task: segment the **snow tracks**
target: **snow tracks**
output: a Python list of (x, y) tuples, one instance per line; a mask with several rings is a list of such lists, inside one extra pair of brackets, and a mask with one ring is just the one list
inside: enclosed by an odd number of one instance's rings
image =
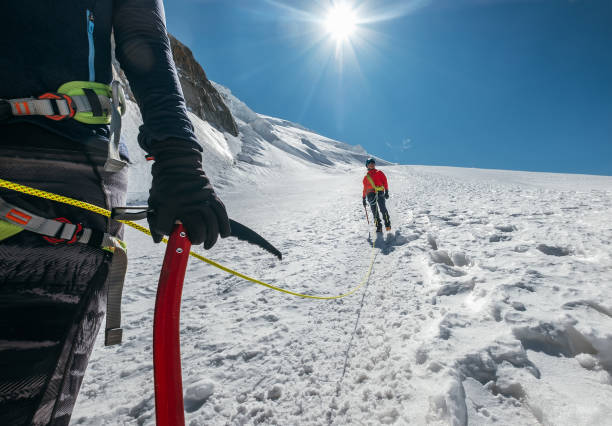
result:
[[(610, 424), (612, 392), (612, 305), (609, 300), (612, 271), (611, 191), (589, 187), (586, 177), (576, 189), (569, 178), (463, 169), (400, 166), (384, 168), (392, 189), (388, 204), (394, 231), (376, 239), (377, 252), (373, 271), (366, 286), (354, 296), (334, 301), (304, 300), (277, 293), (192, 262), (188, 271), (183, 300), (182, 343), (186, 417), (189, 425), (329, 425), (430, 424), (434, 425), (535, 424), (575, 425)], [(278, 245), (285, 255), (282, 263), (241, 243), (224, 239), (210, 256), (248, 274), (289, 289), (319, 295), (341, 294), (358, 284), (367, 270), (371, 243), (360, 199), (361, 170), (340, 174), (312, 174), (302, 179), (287, 179), (274, 188), (267, 185), (223, 197), (235, 219), (249, 225)], [(154, 424), (150, 337), (152, 306), (161, 253), (152, 252), (150, 244), (129, 233), (131, 270), (124, 307), (127, 341), (121, 348), (95, 349), (75, 414), (73, 424)]]

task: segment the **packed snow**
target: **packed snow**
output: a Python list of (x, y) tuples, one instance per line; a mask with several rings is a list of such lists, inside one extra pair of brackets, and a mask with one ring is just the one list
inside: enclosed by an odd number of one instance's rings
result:
[[(365, 285), (349, 297), (328, 301), (304, 299), (277, 292), (227, 274), (191, 258), (182, 295), (181, 336), (185, 414), (187, 425), (345, 425), (349, 424), (516, 425), (612, 425), (612, 245), (612, 177), (606, 177), (381, 164), (390, 182), (392, 231), (377, 235), (368, 225), (361, 202), (364, 151), (318, 135), (298, 125), (254, 113), (224, 89), (223, 93), (240, 127), (241, 137), (232, 138), (191, 116), (204, 149), (206, 168), (231, 217), (255, 229), (284, 253), (282, 262), (256, 247), (231, 238), (221, 240), (209, 253), (198, 247), (196, 251), (242, 273), (295, 292), (325, 296), (346, 293), (365, 280)], [(152, 350), (153, 308), (164, 246), (154, 245), (148, 236), (127, 228), (129, 266), (123, 298), (124, 344), (106, 348), (100, 333), (72, 419), (71, 425), (155, 425)], [(134, 203), (143, 203), (149, 186), (148, 166), (133, 142), (138, 118), (136, 112), (124, 135), (132, 150), (130, 197)], [(373, 269), (368, 276), (373, 249)]]

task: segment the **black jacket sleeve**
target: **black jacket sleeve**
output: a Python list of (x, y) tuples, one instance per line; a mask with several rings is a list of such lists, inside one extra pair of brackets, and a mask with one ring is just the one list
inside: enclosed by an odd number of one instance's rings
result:
[(187, 115), (185, 102), (175, 67), (165, 24), (165, 15), (162, 0), (115, 0), (113, 10), (113, 25), (116, 44), (116, 56), (130, 83), (130, 86), (140, 108), (144, 124), (140, 128), (138, 139), (140, 146), (148, 152), (153, 141), (162, 141), (172, 138), (192, 141), (199, 151), (202, 151), (195, 136), (193, 126)]

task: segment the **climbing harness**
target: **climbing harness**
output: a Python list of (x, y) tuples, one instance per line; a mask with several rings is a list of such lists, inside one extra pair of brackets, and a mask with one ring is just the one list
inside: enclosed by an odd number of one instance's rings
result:
[(366, 177), (374, 190), (376, 193), (377, 194), (378, 192), (382, 192), (385, 190), (384, 186), (376, 186), (372, 178), (369, 174), (366, 174)]
[[(192, 251), (189, 252), (189, 255), (214, 267), (253, 283), (261, 285), (270, 289), (294, 296), (311, 299), (324, 300), (340, 299), (351, 295), (358, 291), (367, 281), (371, 273), (373, 267), (375, 256), (375, 241), (372, 246), (370, 263), (366, 274), (361, 282), (354, 288), (346, 293), (334, 296), (319, 296), (303, 294), (284, 289), (256, 279), (231, 269)], [(113, 215), (111, 211), (92, 204), (56, 194), (40, 190), (22, 185), (2, 179), (0, 179), (0, 187), (12, 190), (26, 194), (59, 202), (90, 211), (112, 219)], [(150, 231), (145, 227), (131, 221), (117, 218), (114, 219), (150, 236)], [(163, 243), (169, 242), (166, 238), (162, 238)]]
[(105, 171), (114, 172), (121, 170), (126, 164), (119, 156), (119, 146), (121, 126), (121, 118), (126, 110), (126, 103), (124, 94), (119, 81), (115, 80), (109, 85), (91, 81), (73, 81), (65, 83), (58, 88), (56, 92), (49, 92), (36, 97), (9, 99), (0, 99), (0, 123), (7, 121), (13, 117), (36, 116), (42, 116), (55, 121), (60, 121), (72, 119), (85, 124), (98, 125), (110, 125), (111, 140), (108, 149), (108, 156), (105, 166)]
[(114, 82), (110, 85), (95, 82), (83, 81), (71, 81), (60, 86), (56, 92), (49, 92), (36, 97), (2, 100), (10, 105), (12, 116), (24, 116), (41, 115), (55, 121), (60, 121), (73, 118), (77, 121), (87, 124), (95, 124), (99, 125), (110, 124), (112, 119), (112, 110), (115, 105), (121, 109), (121, 115), (125, 110), (125, 99), (122, 92), (118, 92), (114, 87), (120, 87), (118, 82)]
[(127, 254), (125, 244), (120, 240), (107, 233), (84, 227), (80, 224), (72, 224), (66, 218), (47, 219), (7, 202), (0, 197), (0, 217), (4, 220), (0, 221), (0, 241), (16, 234), (23, 230), (27, 230), (42, 235), (49, 243), (56, 244), (62, 242), (69, 244), (79, 243), (102, 249), (109, 252), (113, 253), (113, 259), (110, 266), (107, 278), (107, 311), (105, 335), (105, 345), (109, 346), (121, 343), (122, 337), (120, 304), (122, 295), (124, 278), (127, 268)]

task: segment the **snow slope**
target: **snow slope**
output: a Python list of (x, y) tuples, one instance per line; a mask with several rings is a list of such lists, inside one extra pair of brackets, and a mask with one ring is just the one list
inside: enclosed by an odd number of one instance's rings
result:
[[(209, 171), (231, 216), (263, 234), (285, 254), (282, 261), (235, 239), (221, 240), (211, 252), (197, 251), (236, 270), (290, 290), (316, 295), (338, 295), (356, 287), (367, 275), (372, 247), (375, 243), (373, 270), (364, 287), (351, 297), (330, 301), (302, 299), (257, 286), (191, 258), (183, 294), (181, 335), (186, 418), (189, 425), (297, 424), (301, 425), (394, 424), (612, 425), (612, 246), (612, 177), (602, 177), (417, 166), (381, 166), (390, 180), (392, 232), (378, 237), (369, 231), (360, 199), (364, 168), (353, 149), (276, 118), (235, 114), (243, 136), (231, 140), (200, 121), (197, 132), (208, 132), (205, 156), (220, 161)], [(123, 302), (124, 344), (104, 349), (100, 333), (71, 422), (75, 425), (151, 425), (155, 424), (151, 343), (154, 299), (164, 247), (128, 228), (129, 267)], [(131, 190), (133, 201), (146, 185), (146, 164), (136, 164)], [(319, 160), (308, 149), (322, 154)]]

